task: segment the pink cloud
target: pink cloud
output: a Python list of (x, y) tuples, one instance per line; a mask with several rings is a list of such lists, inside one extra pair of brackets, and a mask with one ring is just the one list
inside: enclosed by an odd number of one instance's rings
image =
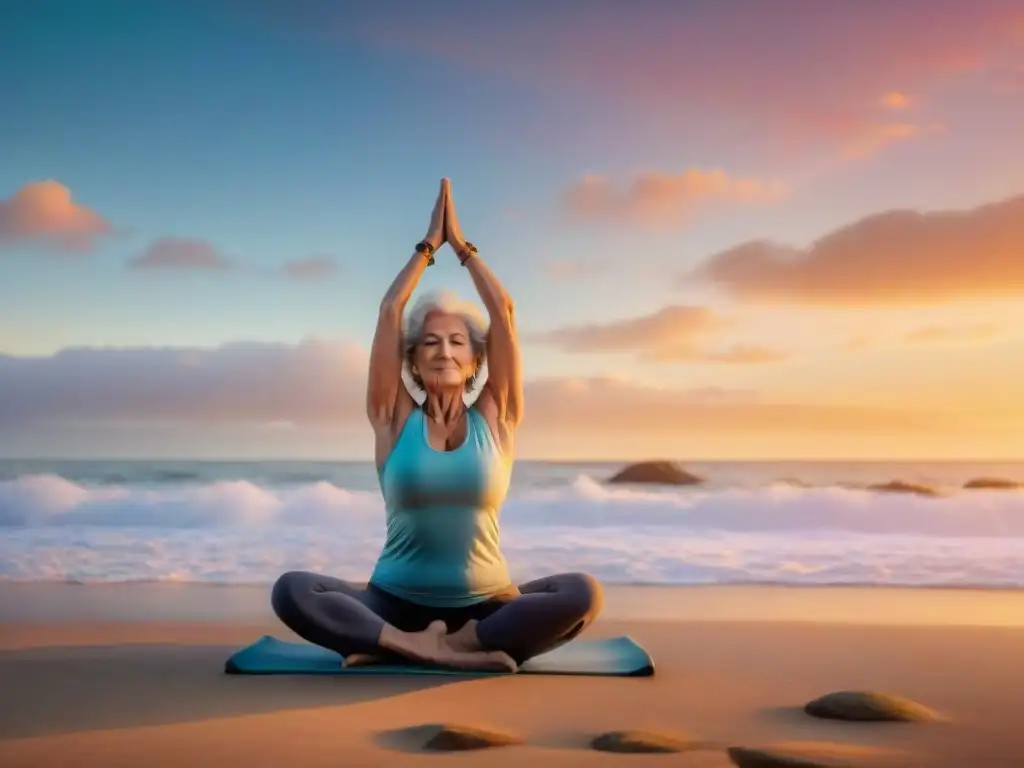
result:
[(111, 233), (112, 229), (108, 221), (92, 210), (75, 202), (68, 188), (56, 181), (47, 180), (27, 183), (6, 200), (0, 200), (0, 244), (40, 244), (59, 250), (80, 252), (90, 250), (95, 246), (96, 240)]
[(530, 337), (533, 341), (553, 345), (568, 353), (631, 353), (646, 361), (665, 363), (707, 363), (756, 364), (780, 361), (788, 356), (784, 352), (755, 345), (739, 344), (723, 348), (709, 348), (706, 343), (708, 337), (733, 325), (732, 321), (705, 307), (691, 306), (668, 306), (649, 315), (622, 319), (601, 324), (590, 324), (556, 329)]
[[(361, 347), (341, 340), (307, 340), (299, 344), (235, 343), (213, 348), (68, 348), (48, 357), (0, 357), (0, 433), (9, 439), (26, 427), (43, 424), (130, 424), (199, 426), (288, 424), (314, 426), (365, 425), (364, 395), (367, 355)], [(862, 407), (853, 405), (814, 405), (775, 400), (747, 389), (659, 387), (619, 379), (599, 378), (532, 379), (525, 385), (529, 414), (526, 431), (551, 435), (562, 431), (636, 435), (638, 431), (668, 433), (680, 430), (712, 430), (746, 434), (778, 430), (833, 434), (838, 431), (861, 433), (881, 428), (897, 432), (941, 429), (945, 415), (916, 413), (905, 408)]]
[(175, 237), (163, 237), (154, 241), (138, 256), (129, 262), (129, 268), (141, 270), (225, 270), (232, 266), (231, 262), (225, 257), (211, 244), (205, 241), (191, 238)]
[(338, 266), (336, 261), (333, 257), (325, 256), (320, 256), (288, 262), (284, 267), (284, 271), (287, 277), (297, 280), (306, 281), (324, 279), (333, 275), (337, 270)]
[(927, 212), (895, 210), (870, 216), (827, 234), (805, 249), (768, 241), (750, 241), (713, 256), (706, 262), (682, 276), (683, 283), (704, 282), (714, 283), (737, 297), (751, 301), (846, 305), (935, 303), (971, 297), (1024, 295), (1024, 196), (968, 210)]
[(708, 170), (692, 168), (680, 173), (644, 172), (639, 174), (621, 191), (616, 189), (610, 178), (598, 175), (588, 175), (567, 190), (564, 203), (572, 215), (585, 219), (624, 220), (652, 224), (682, 223), (690, 218), (698, 209), (713, 204), (761, 204), (774, 202), (785, 196), (786, 190), (783, 185), (752, 178), (736, 178), (721, 170)]
[(192, 423), (196, 424), (285, 422), (317, 425), (322, 422), (351, 422), (365, 418), (364, 395), (367, 355), (359, 346), (348, 342), (310, 339), (296, 345), (250, 342), (234, 343), (212, 348), (68, 348), (48, 357), (0, 357), (0, 424), (71, 421)]
[(602, 324), (591, 324), (555, 329), (536, 336), (535, 340), (557, 346), (565, 351), (574, 352), (606, 352), (667, 350), (690, 345), (698, 338), (708, 333), (729, 326), (727, 320), (708, 308), (696, 306), (669, 306), (649, 315), (622, 319)]

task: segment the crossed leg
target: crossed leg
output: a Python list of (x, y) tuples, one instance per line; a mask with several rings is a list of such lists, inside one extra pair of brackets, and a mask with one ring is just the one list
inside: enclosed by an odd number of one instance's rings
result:
[(340, 579), (308, 572), (295, 571), (284, 574), (275, 584), (271, 596), (272, 607), (283, 623), (309, 642), (334, 650), (343, 656), (400, 656), (416, 661), (464, 669), (515, 670), (516, 665), (508, 655), (500, 651), (472, 650), (456, 648), (446, 641), (447, 626), (443, 621), (434, 620), (422, 609), (374, 589), (361, 588)]
[(600, 584), (589, 575), (573, 573), (550, 576), (521, 585), (517, 590), (463, 609), (433, 609), (408, 603), (376, 589), (360, 587), (340, 579), (309, 572), (296, 571), (283, 574), (274, 585), (271, 597), (272, 607), (281, 621), (304, 639), (349, 657), (400, 655), (420, 661), (464, 668), (508, 669), (572, 640), (594, 621), (604, 603)]
[(603, 592), (599, 582), (591, 576), (581, 573), (566, 573), (541, 578), (519, 586), (519, 594), (484, 606), (487, 616), (478, 621), (470, 621), (453, 635), (451, 643), (461, 650), (497, 650), (505, 652), (519, 664), (571, 641), (593, 623), (603, 607)]

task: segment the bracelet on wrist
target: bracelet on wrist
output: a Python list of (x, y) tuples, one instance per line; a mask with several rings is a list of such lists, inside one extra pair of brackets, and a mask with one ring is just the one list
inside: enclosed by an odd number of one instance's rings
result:
[(434, 254), (436, 249), (428, 242), (422, 241), (417, 243), (415, 247), (416, 252), (427, 258), (427, 266), (432, 266), (435, 262)]
[(460, 263), (464, 268), (471, 257), (477, 254), (478, 249), (471, 242), (467, 241), (463, 250), (458, 253), (459, 257)]

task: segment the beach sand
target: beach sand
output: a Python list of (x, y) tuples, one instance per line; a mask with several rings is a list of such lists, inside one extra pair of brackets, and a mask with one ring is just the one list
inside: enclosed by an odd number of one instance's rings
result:
[[(258, 588), (37, 585), (0, 585), (0, 766), (289, 766), (463, 765), (516, 766), (634, 765), (729, 766), (726, 747), (797, 741), (829, 742), (900, 751), (905, 766), (1024, 767), (1024, 730), (1019, 712), (1024, 699), (1024, 613), (1020, 593), (924, 590), (725, 588), (670, 589), (610, 588), (607, 612), (591, 631), (593, 635), (628, 633), (648, 648), (658, 665), (655, 677), (626, 679), (525, 676), (473, 680), (455, 677), (247, 677), (223, 675), (223, 662), (232, 651), (265, 633), (294, 638), (267, 614)], [(801, 712), (802, 704), (827, 692), (846, 689), (881, 690), (907, 696), (940, 712), (947, 721), (926, 723), (847, 723), (813, 719)], [(524, 744), (476, 752), (430, 754), (420, 751), (414, 727), (443, 722), (509, 731), (523, 737)], [(643, 728), (685, 735), (699, 742), (700, 749), (678, 754), (624, 755), (593, 752), (588, 741), (602, 731)]]

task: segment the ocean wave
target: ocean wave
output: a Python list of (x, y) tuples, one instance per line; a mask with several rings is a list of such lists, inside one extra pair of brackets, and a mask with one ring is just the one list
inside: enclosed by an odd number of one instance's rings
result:
[[(1024, 492), (980, 491), (942, 497), (878, 493), (865, 489), (839, 487), (807, 488), (782, 483), (758, 489), (731, 489), (711, 491), (613, 486), (581, 474), (569, 485), (523, 492), (509, 497), (502, 512), (502, 526), (548, 527), (557, 525), (590, 530), (626, 526), (754, 533), (831, 531), (873, 534), (967, 537), (1024, 537)], [(323, 481), (294, 487), (268, 488), (243, 479), (202, 485), (161, 488), (87, 486), (53, 475), (32, 475), (0, 483), (0, 525), (7, 527), (93, 526), (123, 528), (206, 528), (288, 526), (379, 525), (384, 508), (379, 492), (353, 491)]]
[[(565, 487), (528, 490), (510, 497), (502, 513), (503, 546), (516, 578), (526, 579), (555, 571), (586, 570), (611, 583), (711, 584), (716, 583), (871, 584), (926, 586), (1024, 586), (1024, 493), (981, 491), (936, 498), (843, 488), (804, 488), (780, 484), (757, 490), (656, 489), (610, 486), (583, 474)], [(349, 490), (324, 482), (285, 488), (264, 487), (248, 481), (226, 481), (197, 486), (146, 488), (78, 484), (54, 475), (32, 475), (0, 483), (0, 579), (60, 581), (191, 581), (221, 583), (266, 583), (283, 571), (299, 567), (365, 580), (383, 543), (383, 504), (379, 493)]]

